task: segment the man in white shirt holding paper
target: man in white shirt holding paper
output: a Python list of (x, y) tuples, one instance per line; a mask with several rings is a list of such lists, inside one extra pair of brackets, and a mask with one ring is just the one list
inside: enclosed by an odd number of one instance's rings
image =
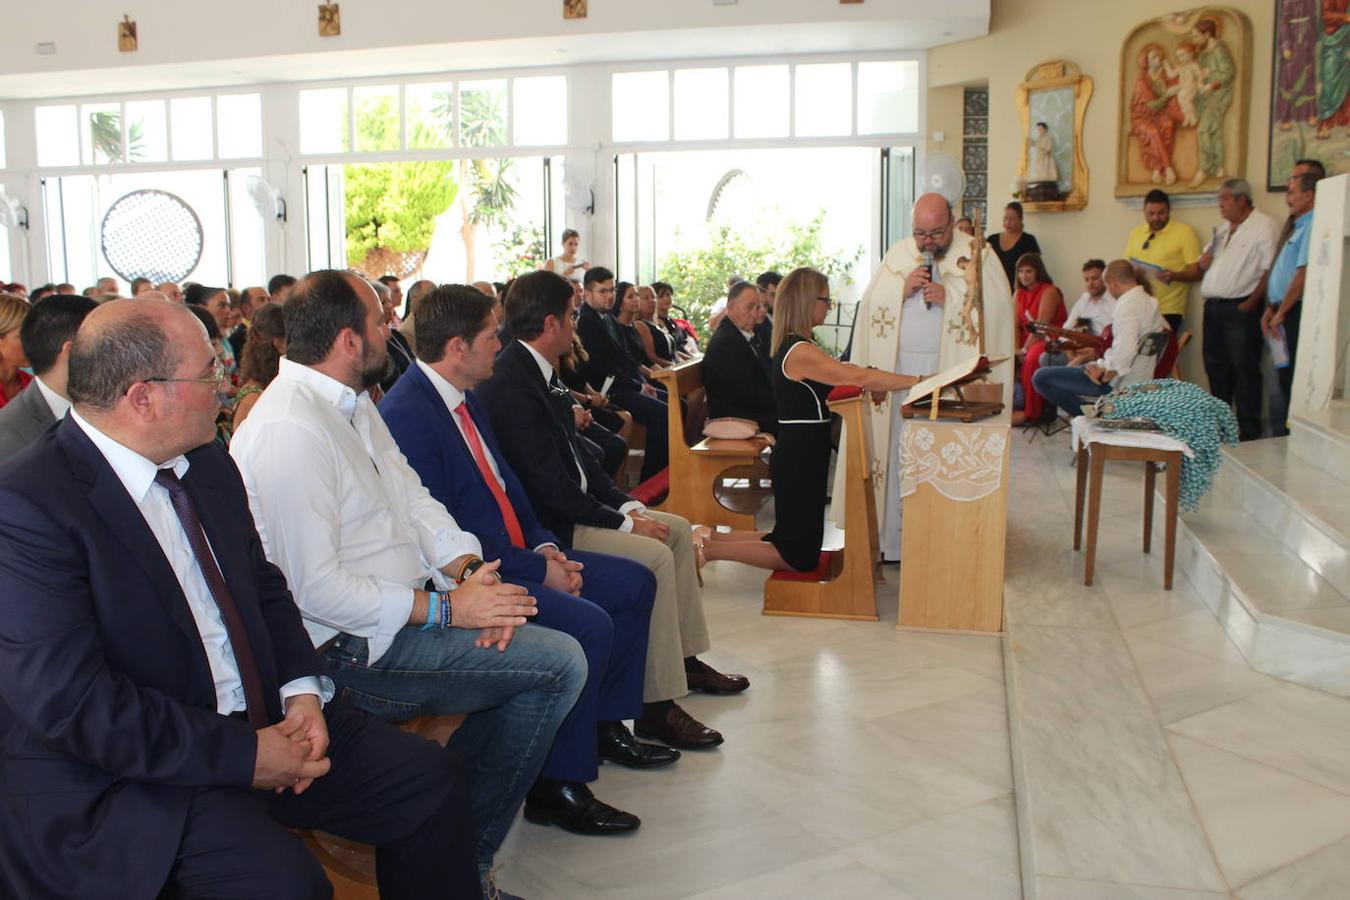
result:
[(1129, 261), (1120, 259), (1112, 262), (1106, 267), (1104, 278), (1107, 290), (1116, 298), (1112, 320), (1113, 342), (1099, 362), (1041, 368), (1033, 376), (1033, 386), (1045, 399), (1074, 416), (1081, 415), (1083, 401), (1107, 394), (1116, 388), (1141, 383), (1151, 379), (1162, 348), (1149, 347), (1160, 336), (1165, 340), (1171, 328), (1160, 312), (1158, 303), (1140, 283)]
[(1241, 441), (1257, 439), (1262, 436), (1261, 299), (1257, 289), (1274, 261), (1279, 227), (1273, 218), (1253, 208), (1252, 188), (1247, 181), (1234, 178), (1223, 182), (1218, 194), (1219, 209), (1224, 221), (1195, 267), (1196, 272), (1204, 272), (1200, 290), (1205, 299), (1203, 329), (1203, 358), (1211, 393), (1226, 403), (1235, 403)]
[(285, 305), (288, 352), (275, 379), (233, 439), (230, 450), (245, 480), (251, 509), (269, 559), (285, 573), (311, 637), (330, 668), (340, 694), (375, 715), (397, 721), (423, 714), (470, 714), (446, 748), (467, 758), (478, 866), (488, 883), (493, 857), (544, 762), (555, 732), (584, 686), (586, 663), (575, 639), (526, 622), (537, 610), (524, 588), (499, 582), (496, 562), (483, 562), (480, 545), (429, 495), (402, 455), (366, 392), (386, 371), (386, 335), (377, 295), (359, 275), (320, 270), (294, 286)]

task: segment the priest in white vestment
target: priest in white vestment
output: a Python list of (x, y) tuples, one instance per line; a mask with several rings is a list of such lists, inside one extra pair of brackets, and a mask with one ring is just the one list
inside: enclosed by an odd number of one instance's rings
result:
[[(946, 198), (931, 192), (918, 198), (913, 209), (912, 234), (889, 249), (867, 288), (856, 313), (850, 362), (911, 375), (930, 375), (980, 354), (978, 339), (978, 317), (966, 306), (973, 277), (973, 238), (954, 229), (955, 217)], [(888, 393), (886, 401), (871, 416), (873, 470), (883, 559), (900, 559), (900, 468), (898, 455), (903, 420), (899, 411), (907, 396)], [(982, 271), (985, 356), (1008, 358), (995, 367), (990, 380), (1001, 383), (1005, 417), (1012, 403), (1014, 336), (1014, 312), (1008, 283), (998, 258), (985, 246)], [(844, 466), (836, 470), (832, 515), (843, 528)], [(933, 255), (935, 275), (930, 281), (924, 253)]]

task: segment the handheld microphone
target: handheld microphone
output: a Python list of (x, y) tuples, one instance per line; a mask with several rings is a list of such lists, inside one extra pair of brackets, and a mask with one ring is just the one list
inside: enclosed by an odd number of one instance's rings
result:
[[(923, 263), (927, 268), (929, 273), (930, 281), (934, 278), (934, 263), (935, 259), (932, 251), (925, 251), (923, 254)], [(929, 300), (924, 301), (925, 308), (931, 310), (932, 304)]]

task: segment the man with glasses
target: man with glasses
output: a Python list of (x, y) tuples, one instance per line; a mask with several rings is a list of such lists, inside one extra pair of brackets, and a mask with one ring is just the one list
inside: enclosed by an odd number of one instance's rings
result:
[(378, 722), (339, 700), (313, 649), (282, 574), (264, 557), (237, 469), (213, 441), (221, 370), (201, 324), (180, 305), (142, 299), (111, 301), (88, 314), (69, 350), (70, 413), (2, 469), (0, 487), (0, 769), (6, 773), (6, 801), (0, 811), (0, 895), (8, 897), (155, 897), (310, 898), (332, 894), (321, 866), (287, 827), (314, 827), (376, 845), (380, 897), (477, 896), (481, 887), (471, 851), (467, 781), (462, 768), (436, 745)]
[(1167, 193), (1159, 189), (1152, 189), (1146, 195), (1143, 208), (1145, 221), (1131, 231), (1123, 257), (1147, 276), (1161, 311), (1174, 333), (1179, 334), (1187, 308), (1191, 282), (1199, 281), (1203, 275), (1196, 263), (1201, 259), (1202, 248), (1197, 234), (1192, 226), (1170, 219), (1170, 199)]
[[(968, 278), (974, 252), (974, 238), (955, 230), (955, 217), (947, 200), (935, 192), (918, 197), (912, 212), (912, 234), (890, 248), (865, 291), (855, 313), (850, 361), (908, 375), (929, 375), (980, 355), (978, 335), (965, 307), (973, 275)], [(905, 398), (899, 394), (887, 394), (880, 411), (870, 417), (877, 465), (886, 476), (875, 480), (884, 559), (899, 560), (901, 527), (898, 456), (902, 422), (900, 408)], [(1011, 408), (1014, 329), (1009, 285), (997, 256), (986, 245), (982, 258), (982, 286), (986, 356), (1008, 358), (995, 367), (991, 380), (1001, 384), (1004, 407)], [(837, 468), (832, 511), (841, 528), (844, 522), (844, 470)]]

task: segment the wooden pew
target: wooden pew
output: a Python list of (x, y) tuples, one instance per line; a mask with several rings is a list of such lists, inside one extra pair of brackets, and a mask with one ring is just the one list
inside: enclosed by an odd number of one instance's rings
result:
[[(334, 900), (380, 900), (375, 878), (375, 854), (372, 846), (344, 839), (323, 832), (295, 829), (295, 832), (324, 867), (325, 873), (334, 887)], [(466, 717), (459, 715), (423, 715), (400, 724), (399, 728), (444, 745)]]
[(845, 529), (845, 548), (822, 552), (819, 565), (811, 572), (782, 571), (773, 573), (765, 582), (763, 614), (877, 621), (874, 584), (883, 580), (880, 567), (879, 540), (872, 467), (869, 453), (870, 439), (869, 428), (870, 400), (859, 388), (840, 387), (831, 392), (829, 408), (843, 418), (847, 457), (836, 464), (846, 466)]
[[(755, 515), (768, 498), (768, 491), (752, 490), (742, 492), (724, 491), (721, 498), (716, 493), (722, 474), (736, 467), (751, 467), (745, 471), (735, 473), (735, 477), (751, 479), (751, 483), (769, 476), (761, 455), (768, 444), (764, 438), (737, 440), (705, 438), (690, 447), (686, 440), (682, 410), (677, 398), (703, 388), (701, 360), (694, 360), (674, 367), (655, 370), (653, 375), (668, 392), (669, 493), (659, 509), (685, 518), (694, 523), (710, 526), (724, 525), (739, 530), (754, 530)], [(725, 505), (724, 499), (729, 500), (733, 505)]]

